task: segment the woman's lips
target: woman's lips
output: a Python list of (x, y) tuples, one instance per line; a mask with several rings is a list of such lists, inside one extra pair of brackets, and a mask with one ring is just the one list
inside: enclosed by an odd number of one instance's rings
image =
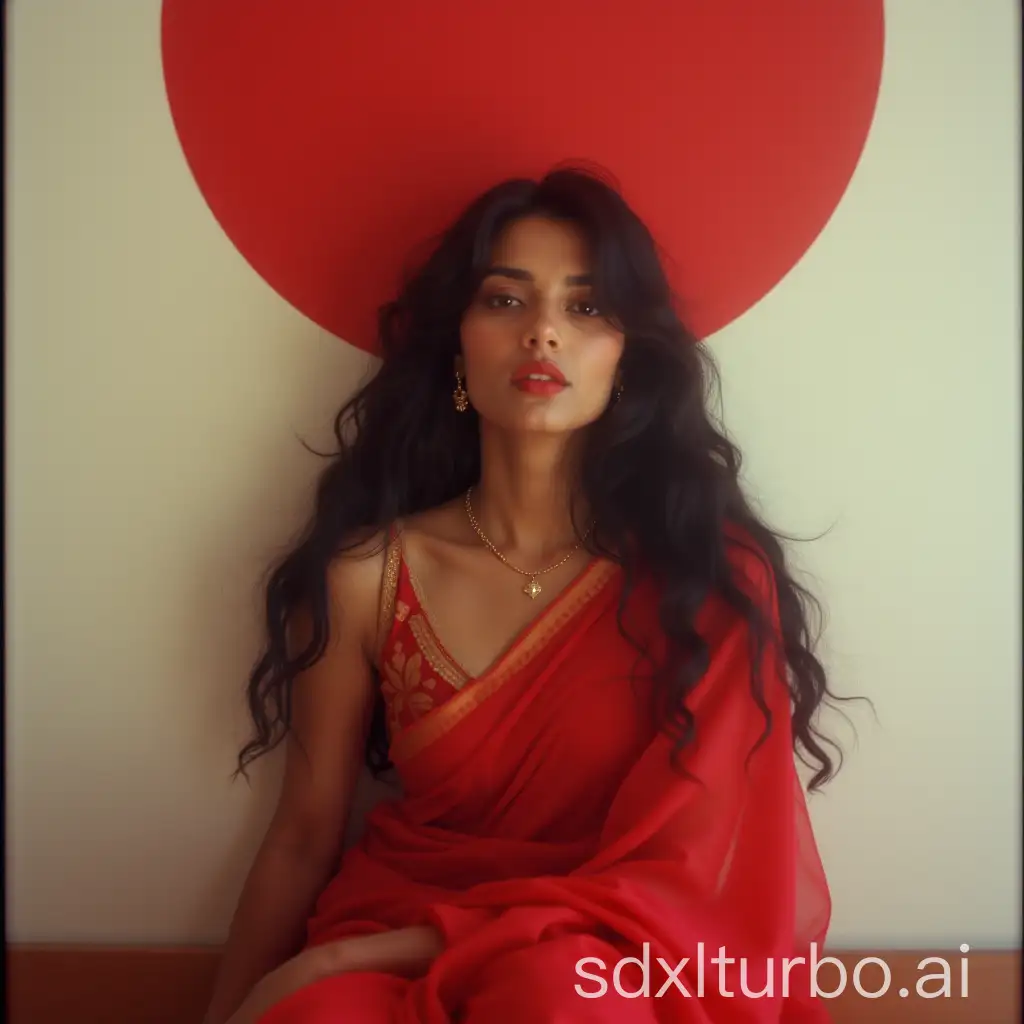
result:
[(512, 384), (524, 393), (541, 396), (551, 396), (559, 393), (569, 384), (558, 366), (552, 361), (534, 359), (520, 366), (512, 377)]
[(532, 377), (522, 377), (513, 381), (513, 386), (527, 394), (542, 396), (552, 396), (561, 392), (566, 388), (567, 384), (549, 378), (543, 379)]

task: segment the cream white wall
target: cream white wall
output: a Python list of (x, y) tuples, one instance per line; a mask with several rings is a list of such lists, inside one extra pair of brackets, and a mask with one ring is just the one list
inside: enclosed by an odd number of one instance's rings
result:
[[(245, 724), (239, 693), (259, 640), (257, 582), (268, 561), (302, 521), (317, 465), (294, 438), (324, 439), (330, 415), (372, 361), (311, 325), (254, 275), (212, 219), (187, 170), (170, 122), (160, 73), (158, 0), (40, 0), (8, 4), (9, 106), (7, 396), (8, 929), (12, 941), (218, 942), (273, 799), (277, 763), (257, 771), (252, 791), (227, 779)], [(894, 0), (888, 6), (888, 53), (876, 126), (848, 195), (825, 232), (795, 271), (762, 303), (711, 341), (724, 369), (727, 420), (746, 451), (750, 482), (774, 522), (802, 534), (832, 533), (797, 551), (831, 608), (827, 652), (838, 690), (870, 695), (879, 719), (852, 705), (859, 740), (838, 780), (812, 807), (835, 896), (835, 945), (1018, 944), (1020, 646), (1019, 642), (1019, 114), (1017, 6), (1007, 0)]]

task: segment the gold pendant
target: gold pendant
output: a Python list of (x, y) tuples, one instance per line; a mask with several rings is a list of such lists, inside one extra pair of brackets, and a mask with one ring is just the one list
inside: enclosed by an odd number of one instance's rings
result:
[(535, 599), (542, 591), (541, 585), (537, 582), (535, 578), (531, 578), (529, 582), (523, 587), (523, 592), (532, 599)]

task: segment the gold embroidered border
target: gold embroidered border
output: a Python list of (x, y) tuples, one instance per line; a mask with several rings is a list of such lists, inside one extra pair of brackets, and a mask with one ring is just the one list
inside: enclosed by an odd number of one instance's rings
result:
[(444, 735), (507, 682), (577, 614), (600, 592), (618, 570), (616, 563), (600, 560), (591, 564), (549, 607), (537, 623), (484, 674), (472, 680), (460, 692), (432, 710), (394, 737), (390, 750), (391, 760), (397, 764), (410, 758)]
[(401, 548), (396, 531), (389, 541), (386, 554), (379, 609), (377, 655), (378, 665), (382, 662), (383, 651), (393, 622), (401, 556)]
[(409, 617), (408, 624), (419, 648), (437, 674), (457, 690), (461, 690), (471, 678), (448, 656), (437, 640), (429, 623), (419, 614)]

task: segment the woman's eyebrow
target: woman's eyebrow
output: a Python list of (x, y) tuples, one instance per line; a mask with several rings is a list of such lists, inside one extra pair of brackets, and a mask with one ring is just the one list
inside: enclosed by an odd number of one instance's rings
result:
[[(501, 265), (496, 265), (488, 268), (485, 272), (484, 277), (497, 276), (528, 282), (534, 282), (534, 277), (529, 271), (519, 268)], [(587, 286), (593, 283), (592, 274), (583, 274), (581, 275), (570, 275), (565, 278), (565, 283), (570, 286)]]

